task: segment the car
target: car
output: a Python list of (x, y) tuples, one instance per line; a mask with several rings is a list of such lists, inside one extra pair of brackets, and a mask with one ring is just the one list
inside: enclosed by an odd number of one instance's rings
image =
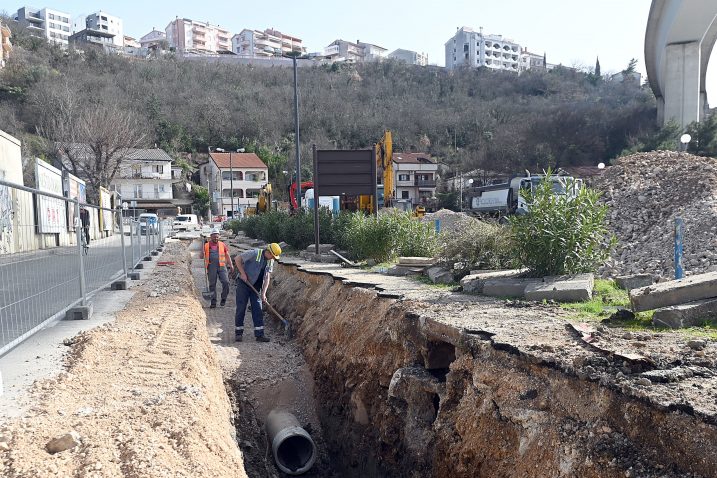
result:
[(193, 231), (200, 230), (201, 228), (197, 215), (193, 214), (180, 214), (175, 217), (172, 228), (173, 230), (182, 231)]

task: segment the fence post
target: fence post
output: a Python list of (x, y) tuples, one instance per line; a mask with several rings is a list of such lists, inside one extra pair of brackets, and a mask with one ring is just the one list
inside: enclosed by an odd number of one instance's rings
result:
[(81, 235), (84, 234), (80, 218), (80, 203), (78, 198), (75, 198), (75, 225), (77, 244), (80, 284), (81, 306), (87, 306), (86, 286), (84, 266), (83, 255), (84, 253), (82, 245), (82, 239)]
[(680, 218), (675, 218), (674, 233), (674, 257), (675, 275), (675, 279), (681, 279), (684, 277), (683, 260), (683, 247), (684, 225), (684, 221)]
[(440, 233), (441, 230), (441, 226), (440, 219), (435, 219), (435, 231), (436, 233)]
[[(150, 228), (150, 224), (148, 220), (146, 220), (145, 223), (146, 228), (145, 229), (145, 247), (146, 249), (144, 258), (147, 260), (147, 258), (150, 254), (151, 247), (150, 246), (150, 237), (151, 233)], [(140, 223), (140, 235), (141, 233), (141, 221)]]
[(120, 216), (119, 216), (121, 243), (122, 253), (123, 267), (125, 280), (128, 278), (128, 272), (126, 260), (125, 242), (124, 237), (124, 227), (122, 213), (120, 209)]

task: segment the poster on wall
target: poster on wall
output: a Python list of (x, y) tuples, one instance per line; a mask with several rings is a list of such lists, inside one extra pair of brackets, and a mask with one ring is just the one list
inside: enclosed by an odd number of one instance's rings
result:
[(111, 209), (111, 195), (110, 191), (100, 186), (100, 203), (101, 209), (100, 213), (101, 219), (101, 230), (106, 231), (111, 231), (113, 226), (113, 215)]
[[(86, 182), (80, 179), (71, 174), (66, 174), (64, 178), (64, 186), (65, 196), (72, 200), (79, 199), (80, 203), (86, 203)], [(74, 231), (75, 206), (75, 202), (67, 202), (67, 223), (68, 231)]]
[[(63, 200), (38, 194), (36, 194), (37, 202), (38, 232), (43, 234), (50, 233), (60, 233), (64, 231), (66, 227), (66, 220), (67, 214), (65, 201)], [(41, 191), (61, 196), (63, 195), (62, 178), (62, 172), (41, 160), (36, 158), (35, 165), (36, 181), (37, 189)]]
[[(13, 218), (12, 199), (10, 189), (9, 187), (0, 185), (0, 254), (5, 254), (13, 252), (12, 250), (13, 240)], [(5, 180), (5, 172), (0, 169), (0, 179)]]

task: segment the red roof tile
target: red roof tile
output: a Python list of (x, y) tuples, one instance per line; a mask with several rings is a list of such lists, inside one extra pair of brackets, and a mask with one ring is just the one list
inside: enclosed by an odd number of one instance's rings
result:
[(210, 153), (210, 157), (220, 169), (237, 168), (263, 168), (267, 169), (267, 166), (255, 153), (215, 152)]

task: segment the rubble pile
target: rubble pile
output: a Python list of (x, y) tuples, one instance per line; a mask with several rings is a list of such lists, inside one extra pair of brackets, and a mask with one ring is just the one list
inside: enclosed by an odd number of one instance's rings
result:
[(461, 228), (461, 224), (468, 221), (478, 220), (462, 212), (455, 212), (448, 209), (441, 209), (433, 213), (425, 214), (421, 221), (424, 222), (428, 222), (433, 224), (436, 220), (440, 220), (440, 228), (441, 232), (453, 232)]
[(608, 219), (610, 228), (617, 238), (618, 246), (602, 270), (603, 276), (646, 273), (665, 279), (674, 277), (674, 230), (675, 218), (682, 218), (684, 222), (684, 269), (686, 275), (717, 271), (717, 160), (684, 153), (657, 151), (648, 153), (638, 153), (618, 159), (594, 184), (603, 194), (602, 201), (609, 206)]

